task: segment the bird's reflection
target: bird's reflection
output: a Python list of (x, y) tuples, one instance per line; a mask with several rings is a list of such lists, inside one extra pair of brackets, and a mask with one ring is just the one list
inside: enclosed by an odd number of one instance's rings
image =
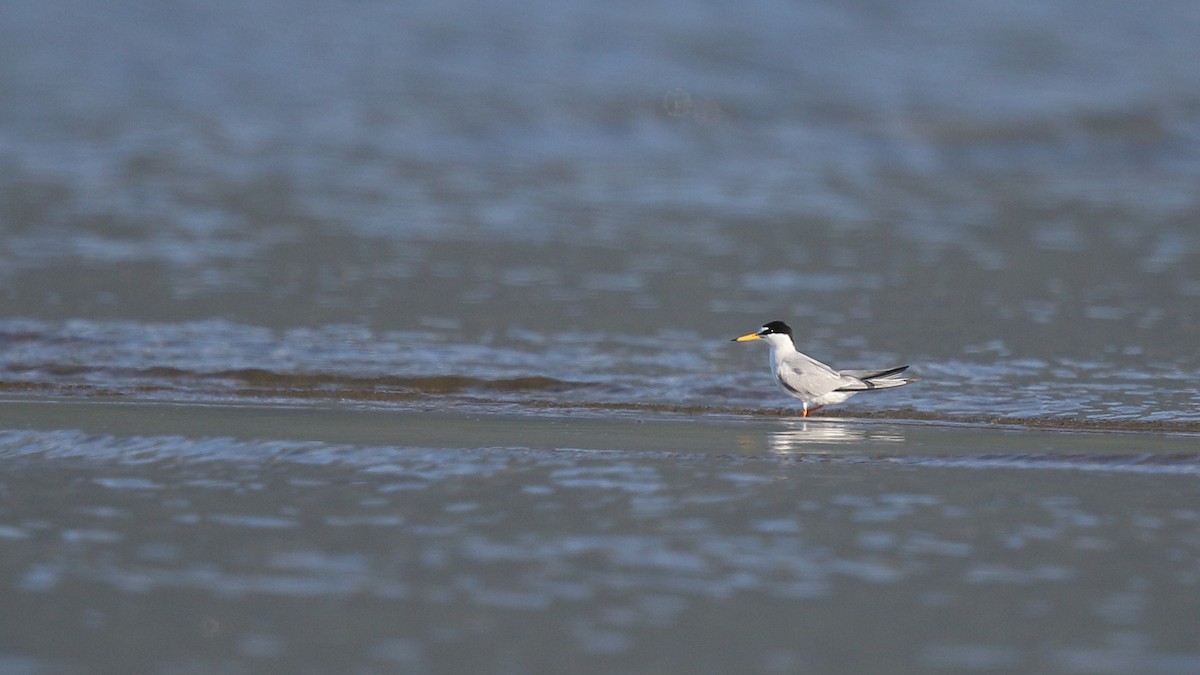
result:
[(786, 428), (768, 433), (767, 443), (771, 451), (778, 454), (812, 453), (823, 453), (840, 454), (847, 451), (862, 451), (866, 445), (884, 443), (899, 443), (905, 440), (903, 433), (895, 428), (874, 428), (870, 425), (845, 423), (829, 420), (812, 421), (805, 420), (786, 422)]

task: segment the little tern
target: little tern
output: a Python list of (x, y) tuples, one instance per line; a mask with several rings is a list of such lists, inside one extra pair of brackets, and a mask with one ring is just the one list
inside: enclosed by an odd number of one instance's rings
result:
[(792, 329), (783, 321), (772, 321), (762, 326), (759, 331), (735, 338), (730, 341), (741, 342), (763, 340), (769, 344), (772, 372), (780, 386), (791, 396), (800, 400), (803, 406), (803, 417), (825, 405), (840, 403), (859, 392), (897, 387), (917, 381), (915, 377), (897, 377), (909, 367), (902, 366), (879, 370), (836, 370), (796, 350), (794, 343)]

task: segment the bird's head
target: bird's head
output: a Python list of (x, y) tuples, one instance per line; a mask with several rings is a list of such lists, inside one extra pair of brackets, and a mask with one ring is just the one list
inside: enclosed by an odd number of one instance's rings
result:
[(777, 340), (785, 340), (790, 343), (792, 340), (792, 330), (787, 324), (782, 321), (772, 321), (763, 325), (759, 331), (738, 337), (731, 340), (737, 342), (744, 342), (758, 340), (766, 340), (773, 344)]

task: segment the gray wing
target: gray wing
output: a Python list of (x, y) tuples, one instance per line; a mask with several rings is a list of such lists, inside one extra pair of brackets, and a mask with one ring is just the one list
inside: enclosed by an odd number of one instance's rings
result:
[(799, 397), (811, 399), (839, 389), (861, 383), (858, 379), (847, 376), (804, 354), (796, 352), (778, 366), (777, 376), (781, 385)]

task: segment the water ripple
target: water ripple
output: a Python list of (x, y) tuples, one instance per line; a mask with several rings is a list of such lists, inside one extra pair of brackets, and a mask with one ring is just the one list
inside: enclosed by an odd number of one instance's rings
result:
[[(509, 405), (530, 409), (638, 410), (700, 414), (796, 415), (789, 398), (777, 391), (764, 367), (739, 372), (724, 339), (679, 352), (659, 339), (576, 334), (554, 341), (541, 334), (517, 333), (507, 345), (446, 344), (440, 335), (420, 333), (377, 334), (352, 325), (280, 333), (221, 321), (150, 326), (138, 323), (73, 321), (58, 325), (22, 320), (0, 320), (0, 391), (61, 396), (134, 397), (152, 400), (227, 401), (233, 399), (332, 401), (355, 400), (368, 404), (397, 406), (446, 405), (464, 408)], [(1114, 355), (1111, 360), (1068, 358), (1015, 358), (993, 348), (982, 348), (969, 360), (938, 360), (913, 365), (923, 381), (898, 390), (856, 397), (842, 406), (817, 414), (1076, 428), (1178, 431), (1200, 431), (1195, 380), (1200, 374), (1193, 361), (1147, 362), (1144, 356)]]

